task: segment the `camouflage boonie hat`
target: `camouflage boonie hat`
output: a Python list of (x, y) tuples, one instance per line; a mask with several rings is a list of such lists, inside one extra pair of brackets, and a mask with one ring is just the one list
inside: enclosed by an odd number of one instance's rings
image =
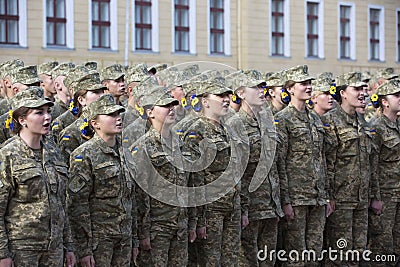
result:
[(400, 76), (394, 73), (394, 68), (388, 67), (390, 68), (385, 68), (377, 70), (375, 76), (375, 77), (379, 79), (379, 78), (383, 78), (387, 80), (390, 80), (398, 77)]
[(197, 89), (196, 94), (197, 96), (201, 96), (207, 93), (217, 95), (225, 93), (234, 93), (231, 89), (226, 86), (225, 79), (222, 77), (216, 77), (202, 82)]
[(83, 64), (81, 64), (90, 70), (97, 70), (98, 64), (97, 62), (93, 61), (88, 61), (84, 63)]
[(246, 87), (254, 87), (259, 85), (266, 82), (264, 81), (266, 80), (257, 80), (250, 76), (245, 74), (243, 71), (238, 71), (233, 73), (226, 76), (225, 78), (226, 84), (226, 86), (232, 89), (232, 91), (235, 91), (239, 88), (243, 86)]
[(317, 79), (312, 81), (312, 90), (314, 91), (325, 92), (329, 92), (330, 90), (330, 88), (333, 82), (333, 73), (329, 72), (323, 72), (325, 73), (321, 73), (317, 78)]
[(71, 69), (72, 69), (76, 66), (73, 63), (69, 62), (64, 62), (66, 63), (62, 63), (55, 67), (51, 72), (51, 74), (53, 79), (57, 78), (59, 76), (67, 76), (67, 75)]
[(162, 86), (158, 86), (153, 88), (152, 89), (149, 93), (145, 94), (141, 97), (139, 101), (139, 105), (142, 107), (149, 106), (164, 106), (174, 103), (172, 104), (178, 105), (179, 101), (171, 97), (169, 93), (166, 92), (166, 88)]
[(290, 81), (289, 80), (296, 82), (302, 82), (315, 79), (315, 78), (309, 75), (308, 70), (308, 66), (306, 65), (302, 65), (294, 67), (293, 67), (289, 69), (285, 70), (285, 76), (286, 81)]
[(128, 85), (133, 82), (141, 82), (150, 76), (147, 70), (147, 68), (146, 64), (140, 63), (141, 64), (136, 64), (136, 65), (129, 68), (128, 69), (126, 72), (125, 79), (127, 85)]
[(150, 73), (156, 74), (156, 73), (161, 71), (167, 69), (168, 65), (164, 63), (165, 64), (158, 64), (148, 67), (148, 72), (152, 72)]
[(89, 74), (89, 70), (85, 67), (81, 65), (79, 65), (74, 68), (70, 70), (67, 74), (65, 79), (64, 80), (64, 84), (69, 90), (69, 88), (72, 84), (73, 83), (81, 78), (86, 75)]
[(113, 64), (102, 69), (100, 72), (101, 81), (108, 80), (116, 80), (125, 75), (124, 69), (121, 64)]
[(100, 82), (100, 76), (98, 72), (96, 71), (90, 71), (88, 74), (73, 82), (71, 86), (71, 90), (72, 90), (74, 94), (81, 90), (92, 91), (94, 91), (100, 89), (104, 89), (105, 91), (106, 87)]
[(369, 81), (372, 77), (372, 76), (369, 71), (364, 71), (363, 73), (362, 71), (361, 77), (361, 81), (365, 82)]
[(59, 65), (60, 64), (56, 61), (50, 61), (41, 64), (37, 66), (37, 71), (38, 75), (43, 74), (50, 76), (51, 76), (52, 72), (52, 71), (55, 67)]
[(17, 68), (25, 66), (23, 61), (19, 59), (16, 59), (14, 60), (7, 61), (2, 64), (0, 68), (0, 79), (4, 79), (11, 74), (12, 71)]
[(283, 87), (284, 83), (284, 76), (282, 71), (280, 72), (273, 73), (266, 78), (265, 82), (267, 87)]
[(112, 95), (108, 94), (105, 94), (100, 97), (96, 100), (90, 104), (88, 106), (88, 118), (86, 119), (90, 120), (97, 116), (98, 115), (108, 115), (113, 113), (117, 111), (124, 112), (125, 108), (122, 106), (115, 104), (115, 101)]
[(350, 72), (348, 73), (347, 73), (337, 76), (335, 80), (336, 82), (336, 86), (344, 86), (344, 85), (348, 86), (357, 87), (365, 86), (367, 85), (366, 83), (361, 81), (361, 72)]
[(400, 92), (400, 80), (396, 79), (393, 79), (379, 86), (376, 91), (376, 94), (380, 96), (391, 95)]
[(37, 108), (42, 106), (45, 105), (53, 106), (55, 104), (54, 103), (45, 99), (44, 100), (43, 94), (44, 95), (43, 89), (37, 86), (32, 86), (18, 93), (11, 98), (11, 106), (13, 111), (14, 111), (22, 107), (33, 108)]
[(19, 83), (26, 84), (24, 85), (29, 85), (35, 83), (40, 82), (40, 79), (38, 78), (37, 71), (37, 66), (35, 65), (31, 65), (29, 66), (21, 67), (16, 69), (11, 73), (10, 74), (10, 79), (12, 84)]

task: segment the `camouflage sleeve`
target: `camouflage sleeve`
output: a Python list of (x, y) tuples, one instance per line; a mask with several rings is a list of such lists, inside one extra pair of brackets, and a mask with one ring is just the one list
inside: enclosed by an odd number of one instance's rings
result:
[[(189, 207), (188, 210), (188, 230), (195, 230), (197, 226), (197, 208), (195, 207)], [(189, 176), (188, 179), (188, 187), (194, 187), (196, 186), (194, 181), (193, 180), (193, 176), (190, 176), (190, 174), (186, 174)]]
[(338, 142), (334, 122), (327, 116), (322, 116), (321, 120), (322, 120), (324, 127), (325, 131), (324, 142), (325, 153), (326, 167), (326, 183), (327, 195), (328, 199), (334, 199), (334, 185), (335, 167), (337, 150)]
[(288, 132), (286, 127), (285, 122), (282, 118), (278, 117), (275, 120), (276, 128), (278, 136), (277, 153), (277, 167), (279, 175), (280, 186), (281, 202), (282, 207), (287, 204), (291, 204), (291, 201), (289, 193), (288, 182), (286, 162), (288, 147)]
[(68, 184), (68, 198), (67, 203), (68, 211), (68, 215), (70, 219), (70, 225), (73, 238), (75, 242), (78, 256), (83, 257), (88, 255), (92, 255), (92, 238), (91, 219), (89, 201), (90, 193), (93, 187), (93, 181), (91, 173), (92, 169), (90, 159), (86, 156), (79, 153), (81, 151), (75, 151), (71, 154), (70, 161), (70, 170)]
[(5, 152), (1, 152), (0, 155), (0, 215), (1, 213), (0, 222), (0, 259), (8, 258), (13, 256), (9, 249), (8, 242), (9, 241), (6, 227), (5, 218), (5, 214), (7, 214), (9, 198), (13, 191), (12, 184), (12, 179), (9, 168), (10, 164), (9, 158), (2, 155)]
[(70, 135), (64, 130), (60, 133), (59, 138), (59, 142), (58, 140), (59, 147), (65, 159), (69, 159), (71, 154), (80, 144), (79, 142), (74, 135)]
[(377, 132), (373, 137), (371, 143), (372, 141), (372, 151), (370, 157), (370, 164), (371, 176), (369, 190), (369, 198), (372, 199), (377, 200), (381, 200), (380, 189), (380, 184), (379, 180), (380, 180), (378, 172), (379, 156), (380, 154), (381, 156), (381, 151), (382, 139), (377, 129), (374, 130)]

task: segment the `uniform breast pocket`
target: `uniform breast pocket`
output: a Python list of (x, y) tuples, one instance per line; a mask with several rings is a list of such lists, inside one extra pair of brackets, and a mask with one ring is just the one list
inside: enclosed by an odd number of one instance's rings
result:
[(43, 171), (34, 164), (24, 164), (15, 167), (13, 174), (15, 178), (16, 184), (16, 195), (19, 202), (23, 202), (28, 203), (35, 202), (46, 197), (46, 187), (43, 178)]
[(400, 137), (398, 136), (389, 136), (389, 137), (383, 139), (383, 145), (386, 151), (387, 152), (380, 156), (384, 159), (382, 160), (390, 162), (392, 161), (396, 161), (400, 160), (400, 152), (399, 154), (400, 146)]
[(212, 171), (221, 171), (225, 169), (228, 165), (230, 160), (236, 160), (235, 155), (231, 155), (231, 149), (230, 144), (223, 139), (221, 138), (215, 138), (210, 141), (215, 145), (217, 151), (216, 154), (215, 158), (212, 164), (210, 165), (209, 170)]
[(338, 133), (339, 145), (337, 157), (348, 157), (357, 156), (358, 154), (358, 143), (359, 137), (355, 129), (351, 128), (347, 128), (343, 129), (338, 129)]
[(292, 138), (289, 142), (290, 147), (293, 152), (306, 152), (310, 150), (310, 147), (311, 137), (309, 129), (308, 129), (304, 127), (295, 128), (293, 129), (291, 134)]
[(112, 162), (104, 162), (94, 166), (94, 171), (95, 179), (94, 188), (96, 197), (101, 199), (117, 197), (119, 195), (121, 188), (121, 183), (119, 166)]

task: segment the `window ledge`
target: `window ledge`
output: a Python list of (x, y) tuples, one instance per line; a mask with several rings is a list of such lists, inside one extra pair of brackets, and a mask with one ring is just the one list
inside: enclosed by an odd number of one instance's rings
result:
[(197, 56), (197, 53), (183, 52), (171, 52), (172, 55), (181, 56)]
[(95, 52), (110, 53), (117, 53), (120, 51), (116, 50), (112, 50), (111, 48), (89, 48), (88, 51)]
[(42, 49), (48, 50), (52, 50), (67, 51), (71, 51), (75, 50), (75, 48), (71, 48), (64, 46), (45, 46), (47, 47), (42, 47)]
[(159, 52), (158, 52), (150, 50), (133, 50), (132, 53), (137, 54), (151, 54), (158, 55), (161, 53)]
[(356, 59), (344, 58), (338, 58), (338, 61), (347, 62), (356, 62)]
[(233, 57), (231, 55), (225, 54), (217, 54), (219, 53), (211, 54), (209, 52), (208, 56), (211, 57), (223, 57), (221, 58), (226, 57)]
[(17, 44), (18, 45), (10, 44), (0, 44), (0, 48), (3, 49), (3, 48), (6, 49), (28, 49), (28, 47), (24, 47)]
[(305, 57), (306, 60), (322, 60), (320, 61), (325, 60), (325, 58), (317, 57)]
[(292, 56), (277, 55), (269, 55), (270, 58), (277, 59), (290, 59), (291, 57)]
[(371, 63), (384, 63), (387, 61), (383, 60), (373, 60), (369, 59), (368, 62)]

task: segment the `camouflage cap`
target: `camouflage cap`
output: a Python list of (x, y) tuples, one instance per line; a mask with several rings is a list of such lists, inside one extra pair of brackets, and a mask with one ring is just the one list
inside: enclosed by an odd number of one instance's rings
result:
[(69, 62), (64, 62), (66, 63), (62, 63), (55, 67), (51, 72), (52, 78), (54, 79), (58, 77), (59, 76), (67, 76), (67, 75), (71, 69), (75, 67), (75, 66), (73, 63)]
[(74, 82), (71, 85), (71, 89), (73, 93), (74, 94), (81, 90), (92, 91), (100, 89), (106, 89), (106, 88), (100, 81), (100, 76), (98, 72), (92, 70), (87, 74)]
[(205, 81), (204, 81), (198, 85), (200, 86), (198, 87), (196, 92), (197, 96), (201, 96), (207, 93), (217, 95), (225, 93), (233, 93), (233, 91), (229, 88), (226, 85), (225, 79), (222, 77), (216, 77)]
[(59, 65), (60, 64), (56, 61), (50, 61), (41, 64), (37, 66), (37, 71), (38, 75), (43, 74), (49, 75), (50, 76), (52, 75), (52, 71), (55, 67)]
[(313, 91), (328, 92), (330, 91), (330, 88), (333, 82), (333, 73), (329, 72), (324, 72), (317, 76), (317, 79), (312, 81), (312, 89)]
[(154, 74), (156, 74), (156, 73), (161, 71), (167, 69), (168, 65), (164, 63), (160, 64), (156, 64), (152, 66), (148, 67), (148, 72), (150, 72)]
[(125, 75), (124, 69), (121, 64), (113, 64), (102, 69), (100, 72), (101, 81), (108, 80), (116, 80)]
[(187, 65), (184, 69), (183, 67), (183, 71), (186, 71), (190, 77), (192, 77), (200, 73), (199, 70), (199, 65), (197, 64), (192, 64), (188, 66)]
[(263, 76), (261, 72), (255, 69), (246, 69), (248, 70), (243, 70), (243, 73), (252, 78), (252, 79), (259, 80), (263, 80), (261, 81), (265, 82), (265, 78)]
[(383, 78), (387, 80), (390, 80), (399, 77), (399, 75), (394, 73), (394, 68), (388, 67), (390, 68), (385, 68), (377, 70), (375, 76), (377, 78)]
[(363, 71), (361, 75), (361, 81), (365, 82), (369, 81), (372, 77), (372, 76), (369, 71)]
[(140, 63), (128, 68), (126, 72), (126, 76), (125, 81), (126, 79), (126, 84), (128, 85), (133, 82), (140, 82), (144, 80), (148, 77), (150, 76), (147, 70), (147, 65), (142, 63)]
[(10, 75), (11, 84), (20, 83), (27, 85), (33, 84), (41, 81), (38, 77), (37, 72), (37, 66), (35, 65), (31, 65), (29, 66), (22, 67), (15, 69)]
[(246, 87), (254, 87), (266, 82), (262, 79), (263, 80), (257, 80), (255, 79), (251, 76), (247, 75), (242, 71), (238, 71), (233, 73), (226, 76), (225, 78), (226, 86), (230, 88), (234, 91), (243, 86)]
[(24, 66), (24, 62), (22, 60), (18, 59), (14, 59), (14, 60), (7, 61), (2, 64), (0, 68), (0, 79), (4, 79), (11, 74), (12, 71), (17, 68), (22, 67)]
[(43, 95), (44, 95), (43, 89), (37, 86), (32, 86), (20, 92), (19, 92), (11, 98), (11, 106), (13, 111), (14, 111), (22, 107), (33, 108), (37, 108), (42, 106), (45, 105), (53, 106), (55, 104), (54, 103), (45, 99)]
[(83, 64), (81, 64), (90, 70), (97, 70), (98, 64), (97, 62), (93, 61), (88, 61), (84, 63)]
[(105, 94), (101, 96), (96, 100), (88, 105), (88, 118), (86, 119), (92, 119), (98, 115), (108, 115), (118, 111), (122, 112), (126, 111), (124, 107), (116, 104), (114, 99), (112, 95), (108, 94)]
[(65, 79), (64, 80), (64, 85), (68, 88), (76, 81), (78, 80), (89, 73), (89, 69), (81, 65), (79, 65), (74, 68), (70, 70), (67, 74)]
[(167, 78), (165, 81), (165, 83), (166, 87), (170, 89), (179, 86), (181, 86), (188, 81), (189, 81), (191, 76), (189, 72), (185, 71), (175, 71), (177, 72), (172, 72)]
[[(159, 82), (157, 78), (151, 75), (150, 75), (147, 77), (134, 88), (133, 96), (135, 97), (139, 97), (145, 94), (146, 94), (152, 90), (152, 88), (158, 87), (160, 86)], [(163, 88), (167, 89), (164, 87), (163, 87)]]
[(361, 72), (349, 72), (340, 75), (336, 77), (335, 82), (336, 80), (336, 86), (342, 86), (347, 85), (345, 86), (359, 87), (368, 85), (366, 83), (361, 81)]
[(282, 70), (281, 72), (277, 72), (272, 74), (267, 77), (265, 82), (267, 87), (283, 87), (284, 83), (284, 76)]
[(265, 80), (267, 80), (270, 76), (274, 74), (274, 72), (267, 72), (263, 75), (265, 75)]
[(376, 94), (382, 96), (395, 94), (400, 92), (400, 80), (398, 79), (393, 79), (379, 86), (376, 91)]
[(171, 97), (169, 93), (167, 91), (166, 93), (166, 88), (162, 86), (158, 86), (151, 89), (149, 93), (143, 95), (140, 99), (139, 103), (141, 107), (150, 106), (165, 106), (171, 104), (179, 105), (179, 101)]
[(312, 80), (315, 78), (311, 76), (310, 76), (308, 72), (308, 66), (306, 65), (298, 65), (300, 66), (293, 67), (286, 70), (285, 71), (285, 80), (288, 81), (290, 80), (296, 82), (303, 82), (308, 80)]

